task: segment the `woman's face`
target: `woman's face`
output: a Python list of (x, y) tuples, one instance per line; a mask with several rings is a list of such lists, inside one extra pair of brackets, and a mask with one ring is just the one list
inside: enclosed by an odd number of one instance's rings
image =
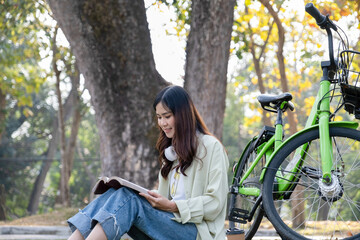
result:
[(173, 138), (173, 137), (175, 133), (175, 118), (171, 110), (166, 107), (165, 107), (161, 102), (156, 105), (156, 115), (158, 120), (158, 124), (164, 132), (165, 134), (168, 138)]

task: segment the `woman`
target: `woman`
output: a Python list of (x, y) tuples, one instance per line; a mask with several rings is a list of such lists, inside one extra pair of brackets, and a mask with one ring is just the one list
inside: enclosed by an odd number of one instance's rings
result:
[(68, 239), (120, 239), (122, 235), (126, 233), (135, 239), (168, 239), (181, 240), (200, 239), (204, 240), (217, 239), (225, 240), (224, 224), (226, 215), (226, 201), (228, 189), (227, 177), (228, 161), (225, 150), (221, 143), (214, 137), (209, 132), (186, 91), (178, 86), (168, 86), (158, 93), (153, 105), (157, 117), (160, 134), (156, 145), (160, 154), (159, 158), (161, 165), (159, 176), (159, 187), (157, 191), (149, 191), (148, 194), (136, 193), (126, 188), (121, 188), (117, 190), (111, 189), (97, 198), (84, 209), (67, 221), (74, 233)]

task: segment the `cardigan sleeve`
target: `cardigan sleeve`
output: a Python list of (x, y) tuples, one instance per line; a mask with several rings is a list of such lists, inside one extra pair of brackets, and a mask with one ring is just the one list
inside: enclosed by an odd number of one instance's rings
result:
[[(227, 172), (229, 164), (226, 152), (225, 152), (224, 148), (220, 142), (216, 141), (212, 146), (212, 149), (207, 147), (206, 151), (207, 153), (202, 162), (209, 161), (209, 166), (206, 171), (200, 171), (195, 173), (205, 175), (194, 179), (203, 180), (207, 179), (207, 184), (206, 184), (202, 194), (194, 197), (191, 197), (185, 200), (179, 200), (175, 201), (179, 211), (179, 213), (175, 213), (175, 220), (179, 222), (185, 223), (187, 222), (200, 223), (205, 220), (207, 221), (211, 221), (215, 220), (223, 209), (223, 208), (226, 203), (228, 188)], [(194, 188), (201, 184), (194, 182)]]

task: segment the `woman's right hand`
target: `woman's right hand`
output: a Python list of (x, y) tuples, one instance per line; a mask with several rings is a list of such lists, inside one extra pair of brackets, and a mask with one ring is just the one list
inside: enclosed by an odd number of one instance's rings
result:
[(148, 194), (140, 193), (139, 194), (145, 198), (147, 199), (147, 200), (151, 205), (153, 207), (160, 210), (171, 212), (178, 212), (178, 210), (177, 206), (175, 202), (169, 200), (161, 195), (157, 193), (152, 191), (148, 191)]

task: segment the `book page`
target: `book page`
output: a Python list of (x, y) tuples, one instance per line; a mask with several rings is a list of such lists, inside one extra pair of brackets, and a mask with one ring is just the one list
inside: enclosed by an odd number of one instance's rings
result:
[(148, 189), (145, 188), (129, 181), (116, 176), (113, 176), (109, 178), (107, 177), (100, 177), (98, 182), (96, 184), (93, 189), (94, 194), (101, 194), (108, 190), (110, 188), (118, 189), (119, 188), (124, 186), (132, 189), (138, 192), (141, 192), (147, 194), (148, 190)]

